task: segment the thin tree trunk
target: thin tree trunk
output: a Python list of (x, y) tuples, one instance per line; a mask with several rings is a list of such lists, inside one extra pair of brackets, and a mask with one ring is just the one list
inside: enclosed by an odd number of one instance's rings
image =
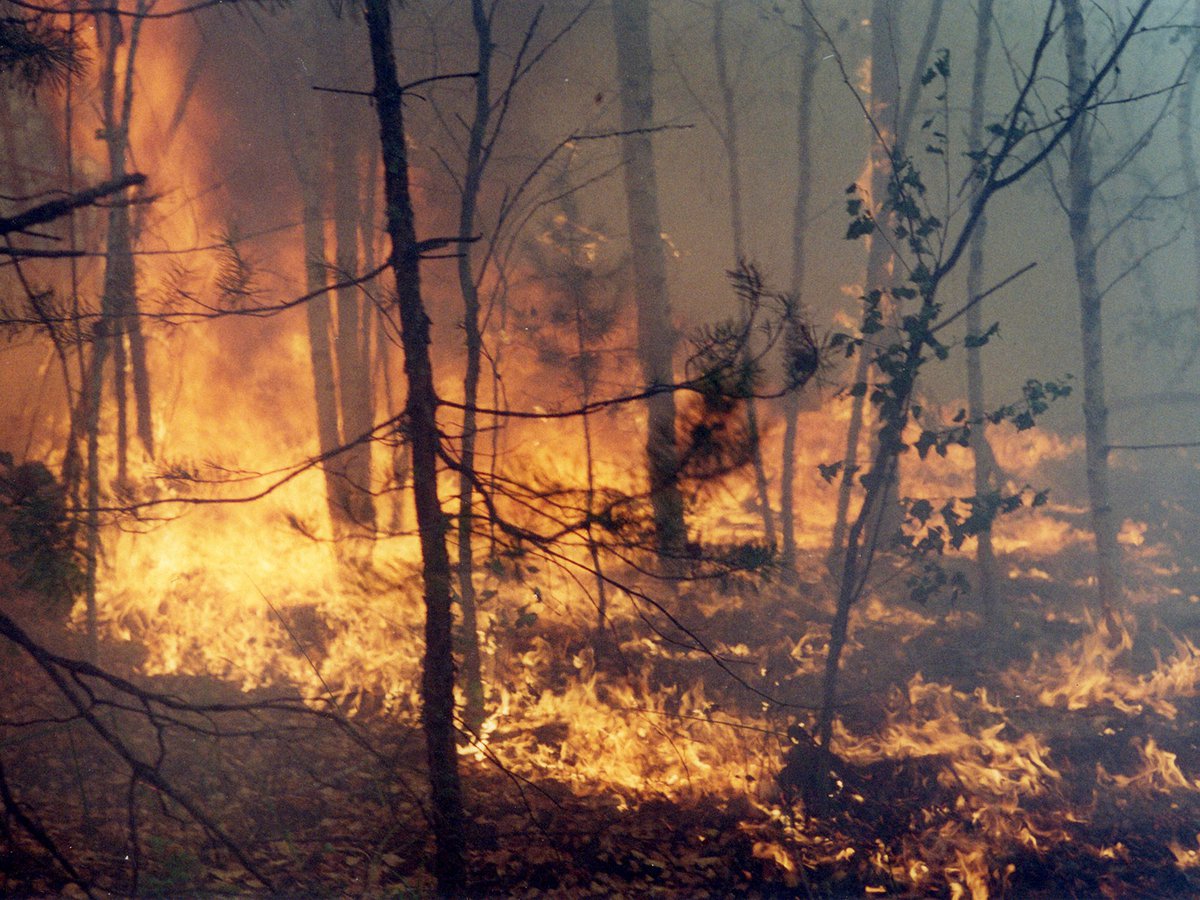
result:
[[(739, 144), (739, 131), (735, 93), (728, 72), (724, 26), (725, 14), (725, 0), (715, 0), (713, 11), (713, 42), (718, 88), (721, 96), (724, 128), (721, 136), (725, 147), (729, 182), (731, 225), (735, 266), (746, 260)], [(762, 452), (756, 399), (752, 395), (746, 398), (747, 435), (752, 455), (758, 510), (763, 523), (764, 539), (769, 547), (777, 546), (776, 528)], [(742, 352), (745, 364), (750, 365), (755, 351), (749, 342)], [(749, 316), (749, 309), (742, 309), (743, 316)]]
[[(477, 426), (476, 406), (478, 399), (483, 344), (480, 326), (480, 303), (470, 244), (460, 247), (457, 271), (460, 290), (463, 298), (466, 365), (464, 376), (464, 410), (459, 483), (459, 507), (457, 524), (459, 601), (462, 614), (463, 686), (465, 697), (464, 717), (468, 727), (476, 732), (482, 724), (485, 714), (478, 631), (473, 554), (474, 490)], [(460, 207), (459, 234), (465, 236), (473, 233), (484, 163), (483, 145), (490, 117), (491, 98), (490, 73), (492, 52), (491, 23), (482, 0), (471, 0), (472, 18), (477, 41), (477, 76), (475, 80), (475, 110), (468, 138), (465, 179)]]
[(438, 495), (437, 468), (440, 436), (436, 419), (437, 402), (430, 352), (430, 323), (421, 297), (419, 259), (409, 184), (401, 89), (398, 82), (392, 42), (389, 0), (366, 0), (366, 14), (374, 76), (374, 95), (384, 164), (387, 228), (391, 242), (389, 260), (396, 282), (408, 394), (405, 408), (413, 457), (413, 491), (420, 537), (426, 616), (422, 703), (432, 801), (431, 808), (436, 846), (434, 869), (439, 896), (459, 896), (465, 891), (464, 844), (464, 817), (457, 760), (454, 710), (453, 615), (451, 605), (451, 568), (446, 545), (446, 522)]
[[(334, 535), (340, 535), (346, 527), (349, 502), (346, 480), (341, 473), (342, 459), (330, 456), (341, 444), (332, 334), (332, 304), (328, 293), (329, 277), (327, 265), (324, 211), (325, 199), (323, 187), (327, 180), (323, 165), (325, 144), (319, 129), (321, 119), (315, 95), (305, 94), (296, 117), (302, 124), (293, 159), (300, 190), (302, 207), (301, 216), (306, 292), (314, 296), (305, 306), (319, 453), (325, 458), (322, 466), (328, 511)], [(303, 38), (306, 47), (317, 47), (320, 25), (314, 21), (309, 23)], [(315, 70), (316, 61), (310, 53), (305, 69)]]
[[(1096, 546), (1098, 595), (1103, 606), (1110, 610), (1121, 606), (1120, 557), (1116, 521), (1109, 489), (1107, 415), (1103, 375), (1103, 344), (1101, 297), (1096, 268), (1096, 245), (1090, 219), (1095, 187), (1092, 176), (1089, 117), (1080, 115), (1070, 133), (1068, 174), (1069, 204), (1068, 215), (1080, 301), (1083, 361), (1086, 467), (1092, 523)], [(1086, 89), (1090, 78), (1084, 21), (1078, 0), (1064, 0), (1064, 26), (1068, 73), (1069, 103), (1075, 108)]]
[[(362, 355), (363, 333), (368, 327), (358, 287), (338, 288), (336, 299), (338, 327), (336, 340), (338, 391), (341, 426), (341, 443), (347, 446), (340, 469), (345, 479), (346, 514), (352, 539), (356, 545), (375, 531), (375, 512), (371, 480), (371, 441), (358, 441), (372, 429), (374, 415), (369, 358)], [(358, 235), (359, 229), (358, 166), (359, 156), (353, 121), (345, 98), (337, 97), (333, 101), (339, 105), (332, 119), (341, 126), (336, 133), (344, 135), (332, 154), (335, 263), (338, 281), (343, 283), (359, 273)]]
[[(980, 346), (972, 341), (983, 332), (981, 303), (971, 303), (966, 313), (967, 349), (968, 412), (972, 423), (970, 442), (974, 460), (974, 491), (978, 497), (996, 488), (996, 466), (991, 447), (986, 435), (986, 421), (984, 417), (984, 378)], [(986, 79), (991, 42), (993, 0), (980, 0), (977, 12), (976, 47), (967, 140), (970, 152), (981, 149)], [(996, 562), (990, 527), (978, 535), (976, 559), (979, 581), (979, 592), (987, 620), (992, 621), (996, 618)], [(967, 297), (973, 298), (980, 295), (983, 289), (983, 245), (986, 228), (986, 219), (981, 214), (968, 250)]]
[[(581, 406), (586, 410), (592, 400), (595, 386), (595, 375), (587, 360), (592, 351), (589, 345), (587, 324), (588, 308), (586, 259), (575, 229), (580, 220), (576, 195), (569, 178), (570, 160), (569, 156), (554, 184), (554, 190), (561, 198), (560, 205), (568, 230), (568, 271), (566, 289), (571, 300), (574, 318)], [(608, 591), (594, 522), (596, 489), (595, 476), (595, 461), (591, 415), (585, 411), (580, 418), (585, 454), (585, 513), (586, 519), (585, 536), (595, 582), (597, 615), (592, 644), (597, 657), (606, 650)]]
[[(813, 176), (811, 131), (813, 87), (817, 69), (819, 34), (814, 24), (810, 23), (803, 29), (799, 62), (797, 122), (797, 180), (793, 220), (791, 293), (797, 305), (803, 295), (807, 261), (806, 238)], [(799, 389), (789, 390), (783, 400), (785, 422), (781, 466), (781, 492), (782, 564), (786, 570), (794, 570), (796, 562), (795, 527), (796, 514), (794, 497), (795, 457), (800, 399)]]
[(87, 532), (85, 550), (85, 612), (87, 655), (90, 662), (97, 663), (99, 654), (97, 591), (98, 569), (101, 544), (99, 521), (100, 489), (99, 440), (100, 412), (103, 396), (103, 374), (108, 348), (108, 319), (102, 315), (95, 327), (90, 367), (84, 381), (84, 396), (83, 401), (86, 438), (86, 514)]
[[(124, 486), (127, 480), (128, 439), (127, 424), (127, 370), (132, 369), (139, 439), (149, 456), (154, 453), (150, 412), (150, 380), (136, 294), (136, 282), (130, 210), (127, 204), (118, 201), (109, 210), (102, 314), (114, 319), (107, 336), (113, 341), (109, 351), (113, 357), (115, 395), (117, 402), (117, 481)], [(123, 17), (114, 12), (106, 15), (106, 44), (101, 74), (102, 136), (107, 148), (110, 179), (125, 176), (134, 90), (135, 63), (143, 17), (136, 15), (128, 20), (129, 33), (127, 42)], [(121, 46), (125, 47), (124, 70), (118, 87), (117, 67)], [(148, 6), (139, 0), (135, 13), (144, 13)], [(127, 361), (126, 338), (130, 341)]]
[[(324, 456), (333, 453), (340, 444), (331, 332), (331, 306), (328, 294), (324, 292), (329, 283), (325, 257), (324, 225), (315, 150), (316, 133), (309, 133), (299, 153), (306, 159), (301, 163), (302, 227), (305, 259), (306, 293), (321, 292), (305, 305), (316, 413), (319, 452)], [(345, 483), (337, 459), (327, 458), (322, 466), (331, 521), (336, 534), (344, 525), (348, 500)]]
[[(893, 174), (892, 155), (903, 157), (916, 111), (922, 77), (926, 70), (940, 23), (945, 0), (933, 0), (902, 108), (899, 69), (900, 15), (903, 4), (897, 0), (874, 0), (871, 17), (872, 49), (870, 115), (875, 133), (870, 158), (870, 199), (879, 229), (888, 229), (890, 216), (879, 212)], [(831, 547), (831, 558), (835, 571), (846, 539), (846, 526), (857, 463), (859, 442), (865, 415), (866, 393), (859, 393), (853, 398)], [(886, 289), (892, 284), (893, 255), (888, 242), (877, 232), (870, 237), (865, 286), (867, 291)], [(865, 538), (872, 546), (899, 527), (897, 502), (885, 501), (880, 515), (869, 526), (880, 531)], [(897, 309), (890, 302), (884, 312), (886, 328), (871, 339), (885, 348), (897, 340)], [(868, 380), (872, 353), (859, 353), (853, 382), (860, 385)]]
[(1185, 203), (1191, 226), (1195, 292), (1196, 300), (1193, 314), (1196, 331), (1200, 335), (1200, 170), (1200, 163), (1195, 150), (1193, 131), (1195, 119), (1195, 83), (1200, 74), (1200, 0), (1195, 1), (1193, 13), (1192, 46), (1190, 57), (1179, 91), (1178, 137), (1186, 197)]
[[(869, 159), (869, 198), (878, 229), (888, 228), (888, 215), (881, 209), (892, 173), (892, 150), (898, 151), (900, 87), (898, 49), (900, 4), (882, 0), (874, 0), (871, 16), (872, 44), (871, 87), (869, 109), (874, 130)], [(858, 450), (865, 418), (866, 392), (860, 390), (853, 396), (831, 543), (831, 567), (835, 572), (840, 565), (847, 539), (846, 531), (858, 462)], [(877, 232), (870, 236), (864, 288), (867, 293), (890, 287), (893, 260), (889, 243)], [(865, 346), (857, 356), (853, 384), (865, 384), (870, 376), (871, 351)], [(889, 332), (885, 329), (871, 338), (887, 345)]]
[(637, 306), (638, 352), (646, 387), (655, 392), (648, 400), (647, 461), (657, 552), (663, 563), (682, 558), (687, 538), (683, 501), (678, 484), (679, 456), (675, 432), (676, 406), (673, 390), (673, 362), (676, 334), (671, 322), (653, 150), (649, 129), (653, 129), (652, 67), (648, 0), (614, 0), (612, 6), (621, 107), (622, 157), (635, 294)]
[[(114, 386), (118, 404), (118, 484), (124, 485), (126, 474), (126, 443), (124, 334), (138, 318), (135, 290), (135, 275), (128, 204), (116, 201), (109, 210), (100, 318), (94, 331), (91, 361), (84, 388), (87, 450), (87, 538), (85, 550), (85, 608), (88, 656), (95, 662), (99, 654), (97, 591), (98, 568), (101, 545), (98, 507), (101, 497), (99, 440), (104, 371), (109, 355), (114, 356)], [(125, 59), (125, 69), (119, 97), (117, 69), (120, 48), (126, 44), (123, 21), (118, 9), (103, 14), (104, 56), (100, 71), (102, 130), (100, 134), (108, 152), (110, 176), (116, 179), (126, 174), (129, 126), (133, 99), (134, 63), (143, 17), (132, 17)], [(144, 354), (133, 363), (143, 369), (147, 412), (144, 424), (139, 421), (139, 429), (149, 433), (149, 393)], [(153, 453), (153, 446), (143, 434), (143, 442), (148, 453)], [(145, 12), (144, 2), (137, 3), (137, 12)]]

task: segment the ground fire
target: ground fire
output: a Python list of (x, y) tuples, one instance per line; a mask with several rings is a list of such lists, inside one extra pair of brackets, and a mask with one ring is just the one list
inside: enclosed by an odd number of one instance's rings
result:
[(1200, 205), (1192, 110), (1200, 4), (1145, 0), (1108, 12), (1068, 0), (1021, 5), (636, 0), (435, 4), (126, 0), (102, 7), (0, 0), (0, 112), (5, 156), (0, 214), (0, 892), (7, 896), (1114, 897), (1200, 894), (1200, 606), (1196, 282)]

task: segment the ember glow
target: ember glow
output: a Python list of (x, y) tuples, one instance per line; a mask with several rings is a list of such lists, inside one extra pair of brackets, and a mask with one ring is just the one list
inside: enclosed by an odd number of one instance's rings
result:
[[(110, 180), (114, 136), (102, 124), (108, 54), (119, 100), (133, 54), (126, 172), (146, 173), (146, 185), (80, 203), (72, 216), (10, 233), (3, 276), (0, 448), (0, 668), (16, 687), (0, 704), (0, 786), (5, 789), (0, 892), (27, 895), (246, 893), (514, 896), (1146, 896), (1200, 891), (1200, 620), (1194, 449), (1148, 464), (1165, 440), (1113, 436), (1104, 448), (1122, 568), (1120, 604), (1101, 599), (1088, 439), (1056, 333), (1023, 319), (1033, 301), (1007, 292), (1075, 297), (1061, 248), (1036, 250), (1039, 269), (995, 290), (1000, 332), (987, 342), (991, 495), (978, 490), (961, 366), (962, 334), (937, 324), (971, 303), (947, 272), (931, 325), (915, 325), (930, 234), (956, 235), (969, 191), (964, 148), (940, 149), (971, 79), (929, 60), (917, 121), (928, 116), (908, 180), (888, 180), (895, 121), (864, 128), (861, 115), (893, 116), (866, 51), (888, 5), (825, 6), (815, 98), (826, 110), (807, 231), (809, 260), (782, 294), (792, 196), (762, 172), (794, 171), (795, 137), (748, 140), (769, 121), (793, 121), (796, 88), (766, 62), (757, 75), (775, 99), (742, 97), (749, 258), (740, 268), (727, 247), (725, 162), (737, 149), (719, 119), (710, 12), (656, 3), (651, 26), (674, 34), (651, 128), (628, 127), (609, 50), (614, 24), (587, 4), (520, 4), (492, 4), (492, 110), (470, 234), (459, 235), (479, 63), (471, 18), (418, 3), (393, 9), (405, 91), (405, 146), (432, 355), (444, 533), (419, 528), (406, 351), (388, 231), (369, 49), (361, 10), (257, 9), (243, 21), (220, 7), (155, 19), (130, 3), (124, 25), (48, 12), (42, 25), (73, 29), (88, 64), (64, 86), (4, 90), (10, 164), (3, 215)], [(648, 391), (646, 317), (620, 170), (635, 158), (620, 141), (649, 134), (659, 160), (661, 247), (670, 308), (676, 471), (685, 535), (672, 547), (646, 459), (661, 389)], [(423, 736), (430, 719), (430, 543), (449, 548), (461, 833), (462, 884), (447, 891), (444, 792)], [(1067, 242), (1061, 211), (999, 209), (988, 225), (989, 267), (1023, 275), (1025, 217)], [(808, 19), (718, 2), (748, 49), (769, 38), (790, 54)], [(120, 313), (104, 287), (118, 263), (111, 206), (128, 202), (137, 311)], [(1154, 395), (1196, 374), (1116, 345), (1110, 369)], [(897, 243), (879, 268), (896, 292), (874, 308), (843, 208), (871, 240)], [(856, 532), (878, 446), (900, 440), (895, 489)], [(920, 387), (890, 408), (889, 340), (920, 362)], [(896, 225), (905, 192), (929, 196), (948, 189), (948, 211)], [(468, 394), (470, 290), (479, 300), (479, 379), (473, 408)], [(140, 373), (133, 318), (144, 336), (152, 442), (139, 437)], [(840, 519), (839, 495), (856, 397), (866, 412)], [(984, 510), (995, 556), (994, 597), (985, 600), (977, 511)], [(914, 66), (922, 26), (904, 19), (895, 52)], [(794, 561), (784, 558), (782, 480), (790, 473)], [(1129, 238), (1131, 260), (1168, 241), (1149, 226)], [(1126, 316), (1120, 342), (1147, 341), (1148, 322)], [(837, 647), (842, 578), (856, 584)], [(970, 43), (942, 32), (966, 72)], [(999, 15), (992, 28), (1036, 38)], [(820, 742), (822, 710), (834, 711), (826, 747)], [(518, 85), (498, 94), (515, 59)]]

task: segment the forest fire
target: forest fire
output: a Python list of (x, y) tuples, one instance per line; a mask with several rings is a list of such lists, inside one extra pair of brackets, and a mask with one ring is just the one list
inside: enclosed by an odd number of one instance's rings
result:
[[(1193, 75), (1196, 37), (1151, 0), (1102, 22), (1073, 0), (1045, 3), (1038, 23), (972, 3), (973, 33), (883, 1), (762, 8), (727, 0), (684, 13), (665, 2), (465, 4), (453, 11), (367, 0), (362, 8), (174, 8), (159, 0), (124, 0), (106, 10), (19, 4), (0, 33), (6, 154), (0, 392), (0, 561), (0, 893), (16, 896), (879, 896), (1166, 896), (1200, 891), (1200, 627), (1194, 444), (1110, 425), (1101, 373), (1131, 366), (1148, 396), (1185, 394), (1195, 355), (1159, 333), (1194, 328), (1191, 312), (1145, 302), (1111, 349), (1098, 339), (1099, 300), (1138, 277), (1148, 297), (1168, 229), (1200, 208), (1185, 176), (1150, 189), (1121, 167), (1163, 139), (1153, 126), (1123, 154), (1089, 147), (1087, 122), (1138, 134), (1144, 102), (1170, 103), (1188, 168), (1192, 101), (1186, 78), (1119, 83), (1168, 31)], [(1023, 319), (1038, 292), (1080, 303), (1082, 351)], [(1086, 225), (1109, 177), (1147, 193), (1103, 239)], [(1007, 208), (1008, 186), (1048, 178), (1063, 209)], [(801, 76), (731, 66), (770, 38)], [(1009, 243), (1033, 219), (1062, 246), (1034, 248)], [(752, 76), (793, 106), (759, 111)], [(1012, 78), (988, 61), (993, 36), (1006, 39)], [(767, 138), (786, 112), (800, 128)]]

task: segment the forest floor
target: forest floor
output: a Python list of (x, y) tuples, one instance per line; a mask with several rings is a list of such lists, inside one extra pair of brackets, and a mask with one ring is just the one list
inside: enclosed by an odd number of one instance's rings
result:
[[(806, 798), (794, 778), (807, 767), (805, 733), (788, 727), (807, 720), (803, 700), (817, 696), (819, 669), (797, 667), (794, 652), (803, 623), (825, 618), (820, 561), (809, 559), (804, 590), (729, 588), (728, 603), (678, 607), (687, 627), (755, 662), (744, 677), (699, 652), (652, 653), (652, 642), (629, 639), (586, 675), (593, 684), (617, 683), (636, 670), (645, 686), (672, 695), (700, 679), (713, 720), (755, 731), (783, 773), (744, 775), (744, 789), (631, 790), (565, 779), (556, 770), (507, 766), (504, 742), (521, 742), (530, 759), (562, 757), (570, 722), (506, 723), (478, 753), (462, 755), (471, 896), (833, 897), (856, 896), (1168, 897), (1200, 894), (1200, 583), (1175, 531), (1148, 536), (1130, 576), (1135, 600), (1123, 622), (1083, 609), (1078, 578), (1088, 564), (1082, 550), (1024, 566), (1010, 559), (1003, 625), (986, 628), (970, 609), (894, 603), (859, 622), (843, 678), (845, 741), (859, 748), (840, 757), (829, 796)], [(64, 703), (62, 694), (22, 650), (0, 645), (0, 774), (12, 797), (99, 896), (431, 896), (429, 829), (423, 791), (423, 741), (411, 715), (319, 716), (279, 709), (269, 701), (295, 692), (285, 686), (251, 693), (200, 675), (140, 677), (120, 662), (112, 667), (139, 688), (209, 708), (168, 720), (154, 703), (79, 675), (67, 681), (93, 694), (93, 713), (179, 795), (174, 797), (140, 776)], [(11, 811), (0, 818), (0, 895), (85, 897)], [(546, 621), (513, 639), (512, 658), (539, 645), (561, 647), (538, 672), (548, 691), (579, 680), (583, 639)], [(190, 798), (221, 830), (227, 843), (186, 813), (178, 797)], [(759, 690), (798, 701), (796, 708), (764, 711)], [(1084, 700), (1053, 694), (1053, 673)], [(667, 705), (664, 714), (687, 717), (683, 707)], [(1094, 690), (1075, 683), (1096, 675)]]

